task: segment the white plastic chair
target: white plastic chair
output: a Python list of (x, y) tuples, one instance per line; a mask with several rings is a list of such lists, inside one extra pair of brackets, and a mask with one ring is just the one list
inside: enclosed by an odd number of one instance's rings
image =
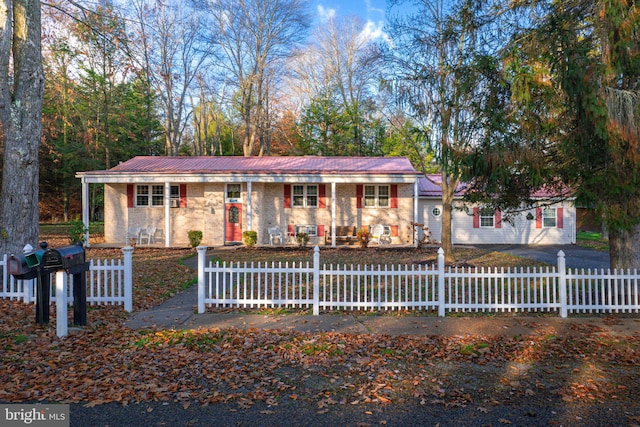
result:
[(141, 231), (139, 240), (142, 242), (146, 239), (146, 243), (148, 244), (155, 243), (155, 239), (156, 227), (150, 227), (146, 229), (144, 229)]
[(284, 244), (283, 235), (280, 229), (276, 227), (270, 227), (272, 228), (268, 228), (269, 237), (270, 241), (270, 245), (273, 246), (276, 239), (279, 239), (280, 245)]
[(370, 235), (370, 241), (375, 243), (380, 244), (390, 243), (391, 239), (389, 234), (386, 229), (383, 225), (377, 224), (372, 227)]
[(140, 236), (142, 229), (139, 227), (130, 227), (127, 232), (125, 238), (125, 244), (128, 245), (134, 242), (134, 239), (137, 244), (141, 243), (140, 242)]

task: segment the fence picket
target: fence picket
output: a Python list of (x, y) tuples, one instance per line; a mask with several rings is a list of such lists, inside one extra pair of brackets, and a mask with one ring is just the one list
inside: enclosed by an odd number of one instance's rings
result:
[[(313, 266), (293, 263), (265, 265), (252, 266), (203, 264), (198, 267), (206, 272), (210, 283), (202, 304), (210, 306), (231, 305), (313, 307), (315, 312), (320, 309), (365, 310), (437, 310), (440, 317), (451, 311), (547, 312), (558, 311), (562, 317), (568, 313), (639, 311), (639, 277), (637, 271), (618, 272), (590, 270), (579, 272), (564, 268), (564, 254), (560, 251), (558, 255), (558, 267), (498, 268), (444, 267), (444, 256), (439, 250), (437, 266), (430, 266), (346, 265), (319, 265), (319, 248), (315, 249)], [(312, 276), (318, 276), (318, 289), (312, 289), (310, 282)], [(235, 299), (221, 296), (219, 287), (222, 287), (222, 295), (235, 294)], [(257, 282), (258, 293), (252, 289)]]

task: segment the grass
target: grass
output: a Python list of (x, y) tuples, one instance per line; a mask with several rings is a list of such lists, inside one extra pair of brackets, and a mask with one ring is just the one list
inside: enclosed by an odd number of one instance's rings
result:
[(577, 231), (576, 241), (577, 245), (597, 250), (608, 251), (609, 247), (608, 240), (603, 238), (601, 233), (596, 232), (584, 231)]

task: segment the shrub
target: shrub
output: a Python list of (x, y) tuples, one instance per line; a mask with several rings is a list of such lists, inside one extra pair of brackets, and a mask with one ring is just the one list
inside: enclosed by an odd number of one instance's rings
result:
[(358, 243), (361, 248), (367, 248), (371, 238), (371, 236), (370, 232), (366, 229), (358, 229), (356, 235)]
[(242, 233), (243, 243), (248, 247), (252, 247), (256, 244), (257, 240), (257, 232), (255, 231), (245, 231)]
[(191, 247), (194, 248), (198, 246), (199, 246), (203, 236), (203, 232), (198, 230), (191, 230), (189, 231), (188, 232), (188, 237), (190, 244)]
[(306, 233), (297, 233), (295, 237), (296, 242), (299, 247), (306, 247), (307, 244), (309, 240), (309, 235)]
[(85, 239), (85, 235), (89, 230), (81, 220), (75, 220), (70, 222), (67, 230), (68, 234), (69, 241), (72, 245), (80, 242), (84, 245), (86, 243)]

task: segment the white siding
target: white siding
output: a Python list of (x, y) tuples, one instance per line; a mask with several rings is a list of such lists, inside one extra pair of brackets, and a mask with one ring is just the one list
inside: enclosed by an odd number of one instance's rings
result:
[[(575, 244), (575, 225), (576, 213), (575, 208), (571, 202), (563, 201), (551, 207), (563, 207), (563, 228), (549, 227), (536, 228), (535, 208), (516, 214), (511, 220), (507, 221), (504, 214), (501, 227), (482, 227), (474, 228), (473, 214), (471, 209), (467, 212), (454, 208), (452, 215), (452, 244), (539, 244), (543, 245), (552, 244)], [(432, 207), (438, 204), (437, 199), (419, 199), (421, 216), (420, 220), (433, 231), (439, 231), (440, 227), (433, 225), (433, 218), (429, 213)], [(529, 212), (534, 219), (526, 219)], [(435, 240), (440, 241), (439, 232)]]

